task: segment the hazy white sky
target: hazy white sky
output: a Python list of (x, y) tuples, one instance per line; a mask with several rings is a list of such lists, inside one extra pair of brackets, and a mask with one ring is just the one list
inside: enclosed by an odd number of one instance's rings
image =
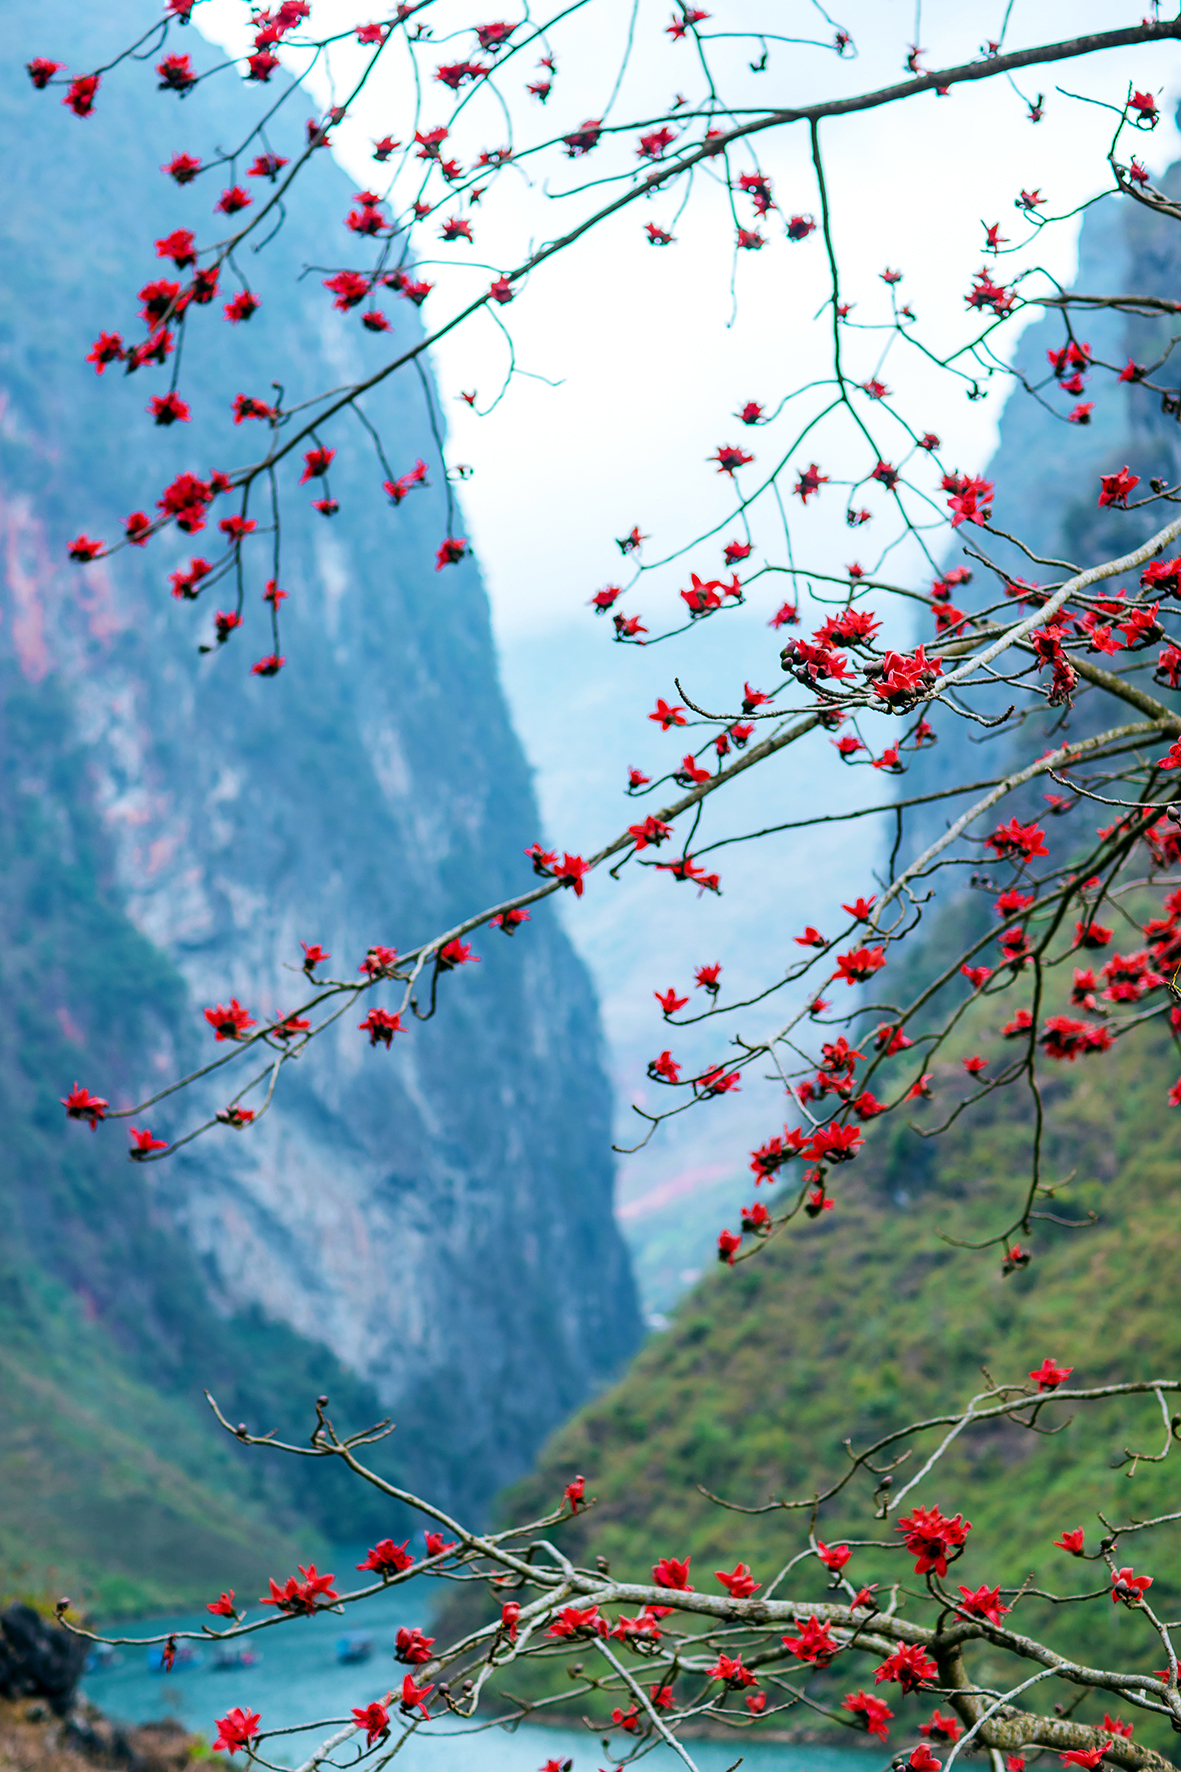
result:
[[(723, 515), (730, 488), (704, 460), (737, 430), (731, 414), (752, 397), (769, 405), (825, 367), (828, 320), (814, 318), (828, 291), (820, 236), (738, 255), (736, 316), (731, 324), (732, 226), (722, 192), (700, 181), (671, 248), (651, 248), (642, 230), (648, 218), (669, 226), (679, 199), (672, 192), (631, 210), (538, 272), (506, 314), (522, 366), (560, 385), (518, 379), (492, 416), (477, 418), (458, 397), (463, 388), (493, 394), (506, 354), (492, 323), (480, 320), (444, 341), (433, 354), (456, 457), (475, 469), (463, 498), (467, 527), (479, 551), (502, 641), (582, 623), (586, 597), (620, 570), (614, 539), (639, 519), (657, 548), (686, 541), (707, 514)], [(1060, 214), (1103, 187), (1109, 116), (1054, 89), (1122, 102), (1127, 83), (1166, 89), (1178, 63), (1172, 46), (1035, 68), (1018, 82), (1028, 96), (1047, 93), (1044, 120), (1033, 126), (1011, 85), (999, 78), (823, 126), (839, 258), (857, 318), (885, 319), (889, 300), (878, 275), (887, 264), (904, 272), (900, 293), (917, 311), (925, 340), (940, 349), (967, 336), (963, 296), (980, 264), (984, 221), (1020, 241), (1026, 231), (1013, 205), (1019, 189), (1039, 189)], [(767, 72), (748, 73), (755, 45), (720, 45), (713, 51), (735, 103), (787, 104), (896, 82), (916, 23), (914, 7), (895, 0), (852, 0), (836, 14), (860, 47), (855, 61), (816, 49), (771, 45)], [(425, 313), (431, 320), (484, 285), (485, 270), (460, 270), (464, 257), (497, 267), (517, 262), (524, 246), (559, 233), (584, 207), (581, 199), (547, 199), (601, 167), (550, 155), (531, 183), (511, 175), (471, 217), (476, 245), (438, 250), (450, 262)], [(559, 72), (545, 113), (522, 90), (514, 107), (520, 141), (603, 113), (633, 0), (600, 0), (553, 33)], [(956, 384), (896, 347), (882, 378), (896, 387), (899, 377), (965, 471), (987, 461), (1005, 388), (1002, 378), (976, 403)], [(666, 37), (670, 0), (638, 0), (636, 52), (612, 117), (644, 116), (676, 91), (699, 92), (691, 45)], [(396, 59), (376, 77), (334, 137), (336, 154), (362, 187), (382, 178), (370, 155), (374, 136), (409, 133), (412, 96)], [(1005, 47), (1139, 21), (1145, 0), (1015, 0)], [(918, 18), (926, 67), (974, 59), (986, 33), (999, 31), (1004, 5), (929, 0)], [(767, 30), (832, 35), (809, 0), (712, 0), (709, 30)], [(803, 128), (769, 133), (758, 146), (782, 210), (819, 210)], [(810, 563), (840, 566), (851, 552), (839, 498), (829, 497), (801, 524)], [(1005, 275), (1035, 258), (1064, 280), (1073, 270), (1077, 223), (1046, 229), (1029, 255), (999, 261)], [(457, 147), (496, 145), (506, 132), (490, 96), (455, 136)], [(196, 14), (204, 31), (241, 44), (242, 0), (214, 0)], [(1163, 167), (1177, 148), (1171, 121), (1133, 143), (1150, 167)], [(312, 21), (346, 24), (371, 16), (352, 0), (317, 0)], [(484, 18), (467, 0), (441, 0), (436, 36)], [(851, 342), (851, 361), (867, 375), (877, 366), (877, 337)], [(347, 45), (337, 57), (339, 91), (359, 54)], [(504, 81), (510, 96), (532, 72), (528, 62)], [(792, 409), (774, 431), (773, 444), (790, 441)], [(438, 60), (468, 52), (463, 38), (439, 48)]]
[[(665, 553), (728, 511), (733, 491), (705, 460), (721, 443), (742, 442), (766, 463), (791, 444), (794, 407), (769, 428), (747, 433), (732, 415), (752, 398), (773, 409), (795, 386), (827, 373), (826, 267), (819, 235), (740, 254), (733, 300), (733, 224), (719, 187), (701, 182), (679, 220), (673, 193), (633, 208), (539, 271), (507, 311), (520, 366), (547, 380), (517, 379), (491, 416), (479, 418), (458, 397), (465, 388), (488, 400), (501, 376), (505, 347), (490, 321), (480, 321), (444, 341), (433, 354), (455, 457), (475, 470), (462, 492), (465, 523), (489, 587), (505, 682), (518, 728), (535, 765), (548, 841), (587, 851), (627, 820), (620, 790), (627, 762), (657, 773), (676, 760), (645, 714), (679, 672), (706, 705), (732, 707), (744, 677), (769, 688), (778, 680), (777, 643), (765, 624), (787, 586), (766, 580), (740, 615), (647, 654), (615, 647), (586, 600), (622, 570), (616, 539), (638, 522)], [(1174, 45), (1036, 68), (1017, 82), (1028, 99), (1045, 93), (1044, 121), (1034, 126), (1013, 86), (997, 79), (823, 125), (822, 136), (845, 291), (858, 319), (886, 320), (890, 302), (879, 272), (895, 267), (929, 346), (945, 350), (969, 335), (963, 297), (981, 264), (985, 223), (1020, 241), (1027, 232), (1013, 202), (1020, 190), (1041, 190), (1050, 213), (1066, 213), (1104, 187), (1111, 116), (1059, 90), (1122, 104), (1129, 84), (1159, 93), (1167, 121), (1128, 145), (1156, 172), (1174, 159), (1178, 50)], [(838, 897), (867, 887), (873, 848), (860, 833), (729, 852), (724, 899), (703, 901), (650, 875), (599, 884), (563, 913), (599, 984), (621, 1106), (643, 1090), (643, 1062), (669, 1040), (652, 1005), (652, 988), (687, 984), (693, 964), (720, 958), (746, 986), (785, 961), (784, 940)], [(917, 16), (902, 0), (848, 0), (834, 15), (859, 44), (855, 61), (812, 48), (771, 44), (766, 72), (750, 73), (757, 45), (718, 47), (732, 103), (787, 104), (867, 90), (901, 79)], [(551, 197), (601, 168), (553, 156), (530, 177), (506, 177), (485, 206), (470, 211), (476, 244), (452, 249), (425, 314), (432, 324), (540, 240), (556, 236), (582, 211), (582, 198)], [(746, 1148), (775, 1130), (783, 1108), (754, 1083), (743, 1099), (679, 1122), (675, 1135), (622, 1169), (623, 1199), (670, 1197), (741, 1174)], [(512, 105), (519, 142), (603, 115), (633, 0), (600, 0), (553, 34), (559, 72), (544, 116), (522, 90)], [(998, 374), (978, 401), (904, 345), (895, 345), (879, 373), (906, 396), (909, 416), (945, 439), (944, 461), (973, 473), (987, 465), (1008, 383)], [(637, 0), (636, 52), (612, 119), (643, 118), (678, 91), (699, 93), (691, 44), (669, 42), (670, 0)], [(376, 183), (371, 140), (412, 131), (412, 93), (397, 63), (373, 82), (336, 134), (334, 151), (361, 188)], [(835, 488), (792, 517), (796, 556), (818, 571), (872, 558), (889, 530), (885, 511), (855, 536), (844, 523), (844, 496)], [(1143, 0), (1015, 0), (1006, 48), (1140, 22)], [(1000, 26), (1004, 4), (926, 0), (917, 28), (926, 68), (972, 60)], [(742, 815), (761, 821), (768, 806), (833, 809), (852, 800), (854, 780), (823, 757), (746, 793)], [(765, 30), (830, 37), (830, 28), (809, 0), (709, 0), (709, 30)], [(799, 127), (766, 134), (758, 151), (783, 213), (819, 211), (805, 133)], [(667, 622), (690, 568), (716, 573), (721, 537), (646, 582), (624, 607)], [(1068, 283), (1077, 251), (1077, 219), (1045, 230), (1028, 253), (1000, 260), (999, 281), (1035, 261)], [(242, 0), (213, 0), (196, 14), (204, 33), (241, 48)], [(490, 97), (454, 140), (461, 159), (505, 137)], [(859, 380), (878, 370), (879, 335), (851, 335), (848, 358)], [(349, 25), (373, 16), (350, 0), (317, 0), (313, 21)], [(455, 31), (503, 14), (445, 0), (434, 16)], [(649, 218), (674, 231), (675, 245), (654, 250), (643, 236)], [(820, 439), (801, 453), (844, 467)], [(460, 36), (437, 60), (469, 53), (472, 38)], [(894, 569), (924, 575), (913, 547)], [(337, 64), (342, 86), (356, 55), (346, 47)], [(528, 63), (506, 87), (534, 76)]]

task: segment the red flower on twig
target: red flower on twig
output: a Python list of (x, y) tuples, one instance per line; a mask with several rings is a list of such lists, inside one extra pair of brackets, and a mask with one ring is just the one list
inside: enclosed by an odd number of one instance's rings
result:
[(67, 1098), (60, 1098), (69, 1118), (87, 1121), (92, 1131), (96, 1129), (99, 1122), (105, 1118), (109, 1107), (109, 1101), (92, 1094), (88, 1089), (75, 1083)]
[(241, 1707), (235, 1707), (224, 1716), (216, 1720), (217, 1736), (213, 1744), (214, 1751), (227, 1750), (232, 1756), (240, 1748), (246, 1748), (259, 1732), (260, 1714)]

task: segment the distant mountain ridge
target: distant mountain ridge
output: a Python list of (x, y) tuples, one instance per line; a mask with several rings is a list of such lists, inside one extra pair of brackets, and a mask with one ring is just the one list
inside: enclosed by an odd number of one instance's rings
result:
[[(283, 376), (289, 402), (331, 383), (383, 349), (302, 269), (331, 250), (352, 192), (327, 153), (309, 167), (306, 202), (250, 270), (264, 304), (249, 325), (230, 327), (217, 306), (199, 313), (184, 354), (193, 423), (155, 429), (143, 410), (162, 372), (96, 375), (81, 361), (100, 328), (134, 333), (135, 290), (159, 273), (153, 238), (209, 219), (215, 194), (208, 180), (181, 191), (157, 170), (179, 147), (235, 138), (264, 95), (225, 76), (178, 104), (141, 69), (106, 76), (94, 116), (79, 122), (30, 86), (20, 64), (39, 53), (90, 65), (144, 27), (144, 9), (126, 0), (97, 16), (24, 0), (10, 10), (0, 116), (9, 180), (0, 237), (9, 274), (0, 301), (0, 774), (6, 817), (0, 847), (1, 975), (10, 1011), (0, 1038), (0, 1087), (10, 1155), (0, 1187), (9, 1224), (8, 1310), (27, 1319), (29, 1375), (42, 1371), (61, 1323), (87, 1323), (80, 1365), (192, 1402), (209, 1375), (247, 1404), (291, 1418), (318, 1389), (333, 1389), (350, 1411), (393, 1411), (397, 1469), (453, 1506), (477, 1512), (565, 1415), (620, 1367), (641, 1333), (630, 1268), (613, 1219), (609, 1100), (592, 988), (558, 922), (541, 906), (512, 944), (491, 930), (476, 943), (481, 963), (443, 980), (438, 1018), (374, 1052), (350, 1016), (284, 1080), (278, 1109), (256, 1131), (220, 1132), (170, 1163), (137, 1170), (126, 1162), (126, 1128), (68, 1126), (57, 1099), (75, 1078), (122, 1105), (214, 1049), (201, 1006), (237, 995), (256, 1016), (299, 1001), (300, 940), (321, 942), (348, 975), (374, 941), (405, 947), (528, 881), (522, 848), (541, 834), (527, 767), (501, 697), (484, 593), (474, 563), (434, 572), (445, 514), (423, 391), (411, 383), (376, 394), (367, 408), (401, 467), (428, 458), (433, 485), (390, 510), (370, 441), (358, 425), (333, 434), (335, 521), (316, 515), (290, 475), (283, 533), (284, 671), (272, 681), (250, 677), (250, 662), (271, 648), (261, 593), (270, 554), (249, 555), (245, 632), (205, 659), (213, 609), (172, 601), (167, 574), (221, 538), (168, 536), (83, 570), (65, 561), (66, 541), (80, 530), (110, 538), (182, 468), (206, 472), (246, 453), (228, 421), (233, 396)], [(158, 1105), (148, 1123), (169, 1139), (187, 1129), (198, 1103)], [(283, 1491), (288, 1523), (314, 1503), (302, 1480)], [(419, 336), (416, 310), (396, 302), (394, 338)], [(55, 1381), (85, 1387), (68, 1356)], [(188, 46), (199, 64), (217, 57), (196, 35)], [(336, 1530), (340, 1494), (319, 1515)], [(48, 219), (69, 191), (71, 214)]]

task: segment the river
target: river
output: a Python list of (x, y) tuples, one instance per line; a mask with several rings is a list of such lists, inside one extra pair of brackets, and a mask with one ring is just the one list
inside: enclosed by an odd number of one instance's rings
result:
[[(211, 1650), (201, 1649), (199, 1662), (164, 1673), (152, 1670), (144, 1648), (122, 1647), (114, 1665), (86, 1672), (84, 1693), (113, 1718), (134, 1723), (171, 1716), (211, 1740), (215, 1718), (237, 1705), (260, 1712), (263, 1727), (347, 1719), (352, 1707), (364, 1705), (399, 1684), (406, 1669), (392, 1659), (397, 1626), (422, 1622), (421, 1611), (395, 1611), (385, 1595), (349, 1608), (347, 1620), (326, 1613), (245, 1639), (261, 1656), (255, 1667), (230, 1671), (214, 1668)], [(474, 1734), (461, 1732), (452, 1722), (424, 1726), (406, 1746), (406, 1772), (536, 1772), (547, 1760), (573, 1758), (575, 1772), (596, 1772), (602, 1761), (599, 1737), (584, 1728), (523, 1725), (511, 1732), (497, 1728)], [(700, 1772), (725, 1772), (741, 1755), (746, 1772), (865, 1772), (872, 1759), (862, 1750), (789, 1745), (755, 1738), (739, 1730), (733, 1740), (693, 1740), (687, 1745)], [(148, 1636), (171, 1630), (199, 1630), (208, 1621), (205, 1613), (161, 1615), (106, 1627), (111, 1635)], [(266, 1751), (277, 1763), (296, 1766), (323, 1737), (311, 1730), (305, 1735), (269, 1744)], [(345, 1632), (373, 1638), (371, 1658), (358, 1666), (338, 1662), (335, 1643)], [(680, 1763), (669, 1748), (659, 1747), (648, 1761), (654, 1772), (672, 1772)]]

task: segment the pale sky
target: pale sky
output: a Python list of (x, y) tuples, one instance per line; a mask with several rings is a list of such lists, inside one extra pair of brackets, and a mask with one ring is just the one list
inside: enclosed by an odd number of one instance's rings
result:
[[(718, 190), (700, 184), (669, 248), (651, 248), (642, 234), (646, 219), (669, 224), (679, 199), (671, 193), (639, 206), (540, 270), (508, 311), (520, 366), (561, 385), (518, 380), (493, 415), (478, 419), (458, 398), (464, 388), (493, 393), (505, 353), (492, 324), (481, 320), (442, 343), (433, 355), (456, 456), (476, 470), (462, 495), (467, 526), (480, 554), (501, 642), (581, 622), (586, 597), (620, 569), (614, 538), (641, 516), (656, 545), (688, 540), (704, 511), (723, 513), (728, 489), (704, 460), (737, 430), (731, 414), (751, 397), (771, 405), (823, 365), (828, 321), (813, 319), (828, 290), (819, 234), (796, 246), (777, 238), (763, 252), (739, 254), (736, 319), (731, 322), (732, 225)], [(1030, 125), (1022, 102), (1002, 77), (823, 126), (839, 257), (857, 318), (885, 319), (889, 302), (877, 274), (888, 265), (905, 273), (898, 294), (916, 308), (925, 342), (942, 348), (967, 336), (963, 297), (982, 258), (983, 221), (1019, 241), (1024, 232), (1013, 201), (1020, 189), (1041, 190), (1052, 214), (1071, 209), (1104, 185), (1108, 116), (1054, 89), (1121, 102), (1127, 85), (1167, 89), (1179, 53), (1173, 45), (1033, 69), (1018, 82), (1030, 97), (1046, 92), (1044, 121)], [(714, 49), (734, 103), (784, 103), (869, 89), (899, 80), (915, 22), (914, 7), (886, 0), (853, 0), (838, 13), (860, 48), (857, 60), (773, 43), (767, 72), (750, 76), (751, 44)], [(542, 185), (560, 191), (601, 169), (593, 157), (573, 163), (556, 154), (540, 164), (532, 187), (511, 176), (472, 212), (476, 245), (436, 250), (443, 264), (427, 320), (483, 285), (483, 273), (461, 269), (463, 256), (496, 267), (516, 262), (525, 244), (558, 234), (581, 209), (581, 199), (547, 200)], [(554, 33), (559, 72), (545, 113), (522, 92), (514, 112), (520, 142), (602, 113), (632, 0), (600, 0)], [(984, 464), (992, 450), (1004, 382), (970, 403), (957, 385), (895, 348), (882, 379), (903, 381), (966, 472)], [(644, 116), (682, 87), (695, 97), (693, 49), (666, 37), (670, 0), (639, 0), (636, 55), (612, 117)], [(410, 94), (395, 62), (378, 74), (335, 135), (335, 153), (361, 187), (382, 179), (369, 154), (374, 136), (407, 133)], [(1026, 43), (1139, 21), (1145, 0), (1015, 0), (1005, 46)], [(927, 2), (919, 24), (927, 68), (975, 58), (986, 29), (998, 29), (1004, 6)], [(818, 211), (805, 134), (799, 126), (763, 137), (758, 150), (782, 210)], [(713, 0), (708, 30), (770, 29), (831, 34), (808, 0)], [(1032, 253), (998, 261), (1006, 276), (1034, 258), (1065, 280), (1074, 268), (1077, 222), (1045, 229)], [(836, 498), (805, 524), (812, 564), (843, 564), (850, 545)], [(212, 0), (195, 15), (205, 33), (241, 43), (241, 0)], [(1169, 104), (1168, 121), (1131, 144), (1150, 168), (1162, 169), (1177, 151)], [(352, 0), (317, 0), (312, 19), (337, 27), (372, 16)], [(496, 143), (505, 132), (490, 98), (471, 124), (470, 142)], [(464, 0), (446, 0), (429, 15), (458, 29), (484, 17)], [(868, 376), (877, 367), (876, 337), (852, 345), (851, 362)], [(337, 56), (339, 91), (360, 54), (349, 44)], [(436, 59), (467, 53), (463, 38), (441, 46)], [(531, 67), (504, 81), (510, 96)]]
[[(464, 519), (489, 589), (505, 687), (536, 775), (547, 841), (586, 851), (635, 815), (619, 791), (627, 762), (657, 773), (677, 759), (645, 715), (678, 672), (706, 706), (731, 706), (744, 678), (768, 688), (779, 682), (778, 643), (765, 625), (787, 582), (760, 584), (743, 613), (646, 654), (614, 646), (586, 600), (622, 570), (616, 539), (639, 522), (654, 550), (670, 551), (731, 508), (732, 488), (705, 460), (722, 443), (740, 442), (768, 462), (792, 441), (792, 408), (770, 428), (747, 432), (732, 416), (752, 398), (773, 409), (796, 385), (827, 373), (826, 267), (819, 235), (740, 254), (732, 307), (733, 225), (720, 190), (702, 183), (679, 221), (673, 192), (636, 207), (538, 272), (505, 314), (521, 366), (546, 380), (517, 379), (492, 415), (477, 418), (458, 397), (463, 389), (494, 392), (505, 356), (499, 334), (481, 318), (433, 352), (454, 457), (475, 470), (461, 491)], [(1105, 186), (1111, 116), (1056, 89), (1122, 104), (1130, 83), (1159, 93), (1166, 121), (1127, 147), (1157, 173), (1175, 157), (1176, 45), (1032, 69), (1017, 82), (1028, 99), (1045, 93), (1044, 121), (1031, 125), (1022, 98), (1001, 78), (822, 126), (844, 291), (859, 319), (885, 320), (890, 305), (880, 271), (898, 268), (927, 345), (944, 350), (970, 335), (963, 297), (983, 263), (984, 223), (1022, 241), (1017, 192), (1040, 189), (1050, 214), (1067, 212)], [(818, 919), (837, 895), (865, 889), (871, 855), (841, 830), (828, 839), (728, 852), (726, 897), (701, 904), (652, 876), (599, 885), (562, 912), (599, 985), (621, 1111), (644, 1090), (643, 1063), (669, 1041), (652, 1003), (652, 988), (687, 984), (694, 963), (721, 958), (745, 984), (783, 963), (782, 929)], [(895, 83), (915, 29), (915, 9), (896, 0), (851, 0), (832, 15), (854, 35), (859, 58), (771, 44), (768, 71), (752, 75), (750, 43), (718, 50), (726, 97), (737, 104), (788, 104)], [(509, 175), (471, 216), (475, 245), (450, 249), (425, 313), (429, 324), (487, 285), (488, 271), (519, 262), (526, 247), (568, 227), (583, 199), (550, 199), (600, 167), (552, 155), (526, 180)], [(621, 1168), (621, 1197), (634, 1205), (738, 1177), (748, 1148), (776, 1130), (784, 1106), (753, 1084), (743, 1099), (679, 1121), (675, 1134)], [(632, 0), (600, 0), (553, 34), (559, 73), (545, 114), (521, 91), (513, 109), (519, 143), (603, 114)], [(898, 344), (879, 371), (915, 421), (944, 438), (943, 460), (972, 473), (988, 464), (1008, 383), (998, 374), (981, 400)], [(678, 90), (696, 95), (692, 45), (669, 42), (670, 0), (638, 0), (635, 56), (612, 118), (649, 117)], [(395, 66), (375, 79), (334, 137), (334, 151), (361, 188), (378, 186), (371, 139), (412, 130), (409, 89)], [(791, 515), (797, 556), (813, 569), (839, 572), (885, 540), (888, 516), (853, 534), (836, 488)], [(1015, 0), (1005, 47), (1140, 22), (1145, 0)], [(998, 33), (1004, 6), (927, 1), (918, 26), (925, 68), (974, 59), (986, 34)], [(766, 798), (797, 810), (851, 802), (850, 773), (813, 756), (802, 780), (789, 771), (746, 795), (746, 814), (761, 821)], [(783, 213), (820, 209), (802, 128), (764, 136), (758, 151)], [(822, 15), (804, 0), (710, 0), (708, 30), (768, 29), (829, 37)], [(720, 568), (719, 538), (645, 583), (623, 607), (666, 622), (693, 567), (710, 577)], [(1030, 252), (999, 260), (998, 281), (1037, 261), (1068, 283), (1076, 261), (1078, 220), (1045, 229)], [(212, 0), (195, 15), (205, 35), (241, 47), (241, 0)], [(501, 141), (505, 126), (491, 109), (455, 140), (461, 158)], [(349, 0), (317, 0), (312, 20), (339, 28), (374, 16)], [(878, 372), (879, 336), (853, 334), (846, 349), (857, 380)], [(437, 15), (456, 30), (503, 15), (444, 0)], [(647, 219), (673, 230), (675, 245), (653, 249), (643, 237)], [(801, 452), (848, 471), (819, 440)], [(894, 568), (929, 577), (912, 548)], [(460, 36), (437, 59), (469, 54), (472, 38)], [(356, 61), (350, 46), (337, 63), (341, 86)], [(528, 62), (505, 83), (511, 92), (534, 75)]]

